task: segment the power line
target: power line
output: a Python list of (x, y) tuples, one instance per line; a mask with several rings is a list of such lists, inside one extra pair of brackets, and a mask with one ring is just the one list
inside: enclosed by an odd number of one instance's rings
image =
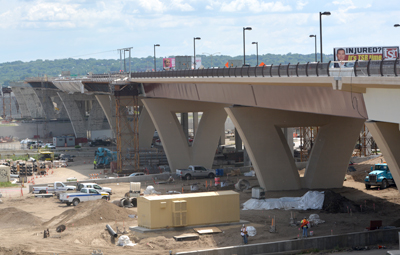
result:
[(93, 53), (86, 54), (74, 56), (68, 57), (71, 58), (80, 57), (85, 56), (99, 54), (111, 52), (112, 52), (116, 51), (115, 52), (118, 50), (108, 50), (110, 51), (105, 51), (101, 52)]

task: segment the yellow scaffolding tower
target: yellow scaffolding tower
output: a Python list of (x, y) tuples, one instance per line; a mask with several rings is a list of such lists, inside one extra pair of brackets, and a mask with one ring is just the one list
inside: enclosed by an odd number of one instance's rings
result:
[(114, 85), (114, 92), (116, 104), (116, 133), (117, 155), (117, 172), (128, 171), (139, 171), (139, 134), (138, 130), (139, 122), (139, 116), (138, 93), (136, 85)]

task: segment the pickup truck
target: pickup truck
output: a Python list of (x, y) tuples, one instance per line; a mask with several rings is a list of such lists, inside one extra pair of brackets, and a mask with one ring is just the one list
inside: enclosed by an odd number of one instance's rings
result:
[(373, 186), (380, 186), (381, 190), (386, 188), (390, 185), (395, 184), (393, 177), (391, 173), (387, 164), (385, 163), (381, 163), (379, 164), (375, 164), (375, 166), (371, 168), (371, 172), (366, 176), (364, 181), (365, 183), (366, 189), (370, 189), (372, 185)]
[(211, 169), (208, 169), (202, 166), (196, 165), (191, 165), (187, 168), (189, 169), (176, 169), (176, 171), (177, 175), (184, 179), (189, 180), (195, 177), (197, 178), (202, 177), (214, 178), (216, 174), (215, 170)]
[(47, 186), (45, 186), (33, 187), (32, 193), (37, 194), (43, 194), (48, 193), (61, 192), (73, 190), (77, 190), (75, 186), (68, 186), (61, 182), (57, 182), (59, 181), (55, 182), (53, 183), (55, 184), (50, 184)]
[(77, 191), (79, 191), (84, 188), (86, 189), (90, 189), (93, 188), (99, 191), (106, 192), (110, 195), (112, 195), (112, 189), (107, 187), (102, 187), (99, 185), (95, 183), (79, 183), (77, 186)]
[(109, 193), (105, 192), (102, 192), (95, 189), (90, 189), (84, 188), (79, 191), (81, 192), (71, 193), (62, 193), (59, 198), (60, 202), (65, 203), (69, 206), (72, 204), (76, 207), (80, 202), (97, 200), (99, 199), (103, 199), (108, 200), (110, 197)]

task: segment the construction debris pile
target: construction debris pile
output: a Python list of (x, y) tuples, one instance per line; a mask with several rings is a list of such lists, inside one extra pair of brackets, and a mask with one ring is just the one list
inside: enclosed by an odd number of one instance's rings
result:
[(327, 212), (332, 213), (345, 213), (356, 212), (360, 211), (360, 206), (345, 197), (341, 196), (341, 195), (330, 190), (326, 190), (325, 193), (325, 200), (324, 200), (322, 209)]
[(114, 221), (121, 221), (129, 219), (129, 214), (126, 210), (104, 200), (100, 199), (95, 201), (90, 201), (83, 203), (81, 203), (77, 206), (72, 208), (53, 218), (49, 221), (44, 224), (46, 227), (55, 226), (62, 224), (66, 226), (76, 225), (81, 226), (89, 225), (103, 222)]

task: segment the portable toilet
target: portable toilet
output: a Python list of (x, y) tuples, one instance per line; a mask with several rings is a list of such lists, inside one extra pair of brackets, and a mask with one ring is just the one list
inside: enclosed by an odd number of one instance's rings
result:
[(67, 146), (70, 147), (76, 146), (75, 145), (75, 137), (73, 136), (66, 136), (65, 138)]
[(64, 147), (66, 142), (65, 137), (53, 137), (53, 145), (57, 147)]

